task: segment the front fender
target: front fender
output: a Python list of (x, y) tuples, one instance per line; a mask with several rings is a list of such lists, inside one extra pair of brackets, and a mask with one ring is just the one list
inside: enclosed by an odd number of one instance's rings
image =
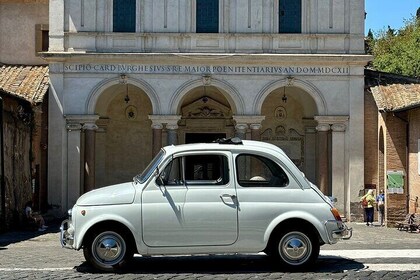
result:
[(293, 220), (299, 219), (303, 220), (313, 225), (316, 230), (321, 238), (325, 243), (329, 243), (328, 239), (328, 235), (325, 231), (325, 228), (323, 223), (319, 218), (312, 214), (304, 211), (292, 211), (281, 214), (274, 219), (271, 222), (268, 226), (264, 234), (264, 242), (267, 246), (271, 235), (278, 225), (288, 220), (295, 219)]
[[(123, 215), (129, 212), (134, 213), (133, 210), (125, 211), (113, 211), (107, 211), (107, 213), (103, 213), (103, 211), (98, 211), (93, 207), (90, 209), (86, 208), (86, 216), (79, 215), (76, 220), (74, 242), (73, 248), (77, 250), (81, 249), (86, 234), (91, 228), (100, 223), (109, 221), (110, 222), (115, 222), (120, 223), (128, 228), (133, 236), (137, 247), (139, 243), (138, 236), (141, 236), (138, 231), (140, 227), (140, 219), (136, 219), (132, 217), (134, 215)], [(140, 214), (140, 211), (136, 212)], [(121, 208), (121, 205), (118, 206)], [(102, 213), (95, 213), (100, 212)]]

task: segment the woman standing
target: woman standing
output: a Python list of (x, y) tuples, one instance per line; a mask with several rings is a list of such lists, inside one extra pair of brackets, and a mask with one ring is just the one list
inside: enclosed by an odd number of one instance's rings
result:
[(384, 191), (381, 189), (379, 194), (376, 199), (377, 206), (377, 210), (379, 215), (379, 221), (381, 226), (384, 226), (385, 208), (385, 200)]
[(364, 208), (365, 214), (365, 221), (367, 226), (373, 226), (374, 206), (375, 202), (375, 198), (373, 194), (373, 190), (371, 188), (361, 199), (362, 207)]

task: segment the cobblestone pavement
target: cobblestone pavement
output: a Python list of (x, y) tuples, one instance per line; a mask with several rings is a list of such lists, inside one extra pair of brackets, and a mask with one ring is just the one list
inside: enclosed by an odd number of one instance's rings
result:
[[(96, 271), (85, 263), (82, 252), (60, 248), (58, 240), (59, 236), (57, 228), (53, 226), (46, 233), (30, 232), (13, 232), (0, 235), (0, 279), (175, 279), (324, 279), (420, 279), (420, 234), (399, 231), (393, 228), (371, 227), (353, 223), (354, 233), (351, 239), (332, 246), (328, 245), (321, 247), (321, 255), (316, 266), (312, 271), (302, 272), (291, 272), (285, 271), (273, 263), (264, 255), (215, 255), (211, 256), (147, 257), (135, 256), (134, 261), (122, 273), (103, 273)], [(350, 252), (351, 257), (346, 256)]]

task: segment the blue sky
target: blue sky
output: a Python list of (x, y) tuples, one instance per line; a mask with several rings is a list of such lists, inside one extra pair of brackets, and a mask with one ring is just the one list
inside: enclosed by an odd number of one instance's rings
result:
[(365, 0), (365, 10), (367, 13), (365, 24), (365, 35), (371, 28), (375, 35), (376, 32), (384, 29), (389, 25), (394, 29), (398, 29), (404, 25), (404, 19), (410, 19), (414, 14), (415, 16), (417, 10), (420, 6), (420, 0)]

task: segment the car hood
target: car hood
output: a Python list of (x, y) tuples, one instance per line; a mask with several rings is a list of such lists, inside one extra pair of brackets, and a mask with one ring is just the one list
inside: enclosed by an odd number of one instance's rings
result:
[(96, 189), (84, 194), (78, 199), (76, 204), (84, 206), (101, 205), (129, 204), (133, 203), (135, 195), (135, 189), (132, 182), (127, 182), (129, 183), (124, 183)]

